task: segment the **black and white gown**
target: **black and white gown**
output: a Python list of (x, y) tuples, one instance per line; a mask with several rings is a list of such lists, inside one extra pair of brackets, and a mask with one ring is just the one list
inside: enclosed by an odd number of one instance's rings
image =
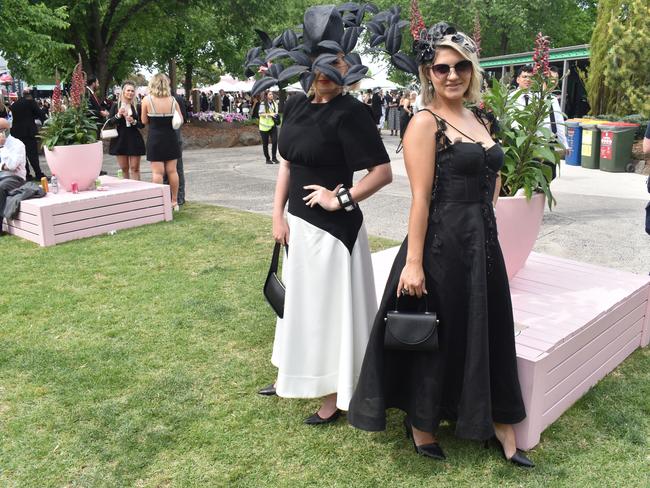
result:
[(370, 327), (377, 308), (371, 258), (361, 210), (329, 212), (317, 205), (312, 208), (304, 204), (303, 197), (312, 192), (302, 187), (314, 183), (332, 189), (341, 183), (348, 189), (353, 185), (353, 172), (389, 162), (389, 158), (367, 107), (350, 95), (341, 95), (324, 104), (316, 104), (303, 95), (294, 95), (287, 101), (279, 144), (280, 155), (290, 163), (290, 178), (288, 203), (289, 251), (284, 263), (282, 277), (286, 287), (284, 319), (277, 319), (272, 362), (278, 369), (276, 389), (279, 396), (293, 398), (315, 398), (338, 392), (337, 408), (346, 410), (356, 384), (370, 332)]

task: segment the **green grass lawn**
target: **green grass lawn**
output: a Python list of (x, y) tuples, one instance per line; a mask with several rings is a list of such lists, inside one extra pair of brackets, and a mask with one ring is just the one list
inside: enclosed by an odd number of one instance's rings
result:
[[(448, 425), (439, 434), (449, 459), (444, 463), (417, 457), (400, 430), (401, 414), (392, 412), (387, 432), (373, 434), (355, 430), (343, 421), (320, 429), (302, 425), (302, 419), (315, 411), (319, 402), (258, 397), (256, 390), (273, 380), (275, 372), (270, 362), (275, 318), (260, 293), (271, 253), (270, 218), (210, 206), (188, 205), (173, 221), (44, 248), (14, 237), (0, 237), (4, 281), (0, 295), (0, 486), (32, 487), (213, 486), (255, 487), (296, 486), (387, 487), (414, 486), (650, 487), (650, 349), (638, 350), (544, 433), (541, 444), (529, 454), (539, 466), (528, 472), (506, 464), (495, 449), (486, 450), (479, 444), (455, 439)], [(389, 244), (386, 240), (372, 239), (375, 250)]]

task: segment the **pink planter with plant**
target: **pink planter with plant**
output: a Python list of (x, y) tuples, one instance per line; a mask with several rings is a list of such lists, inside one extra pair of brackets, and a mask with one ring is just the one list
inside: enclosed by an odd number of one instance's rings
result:
[(103, 154), (102, 141), (89, 144), (85, 144), (65, 146), (55, 146), (50, 150), (44, 147), (45, 157), (48, 165), (52, 174), (56, 175), (60, 187), (66, 191), (72, 191), (72, 183), (76, 182), (80, 191), (94, 189), (94, 182), (98, 177), (102, 166)]
[(509, 280), (511, 280), (524, 265), (535, 244), (541, 225), (544, 213), (545, 197), (544, 193), (535, 193), (529, 201), (524, 195), (498, 198), (496, 210), (498, 238), (503, 253)]
[(97, 122), (89, 113), (87, 100), (85, 96), (86, 88), (86, 79), (82, 69), (80, 57), (72, 75), (68, 104), (64, 107), (60, 81), (57, 72), (49, 119), (45, 123), (40, 134), (43, 144), (46, 160), (51, 171), (57, 177), (61, 190), (72, 191), (72, 184), (76, 183), (80, 191), (94, 189), (94, 182), (99, 175), (102, 166), (103, 152), (102, 142), (97, 140)]

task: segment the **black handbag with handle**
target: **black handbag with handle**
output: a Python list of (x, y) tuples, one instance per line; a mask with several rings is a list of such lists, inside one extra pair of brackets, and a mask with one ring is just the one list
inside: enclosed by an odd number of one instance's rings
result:
[[(284, 313), (285, 291), (285, 287), (277, 274), (279, 262), (279, 257), (281, 248), (281, 244), (276, 242), (274, 248), (271, 264), (264, 285), (263, 292), (265, 297), (279, 318), (283, 318)], [(287, 254), (288, 252), (288, 245), (287, 247)]]
[(386, 325), (385, 330), (384, 345), (385, 349), (396, 350), (429, 352), (438, 351), (438, 331), (439, 321), (435, 312), (429, 312), (426, 298), (424, 298), (425, 306), (425, 312), (398, 311), (398, 299), (396, 299), (395, 310), (388, 311), (385, 320)]

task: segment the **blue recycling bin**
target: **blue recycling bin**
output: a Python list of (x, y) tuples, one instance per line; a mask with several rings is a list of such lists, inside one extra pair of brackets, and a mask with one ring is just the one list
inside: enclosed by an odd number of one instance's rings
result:
[(581, 166), (581, 154), (582, 132), (582, 128), (579, 122), (567, 120), (566, 122), (567, 130), (567, 139), (568, 145), (565, 160), (566, 164), (576, 166)]

